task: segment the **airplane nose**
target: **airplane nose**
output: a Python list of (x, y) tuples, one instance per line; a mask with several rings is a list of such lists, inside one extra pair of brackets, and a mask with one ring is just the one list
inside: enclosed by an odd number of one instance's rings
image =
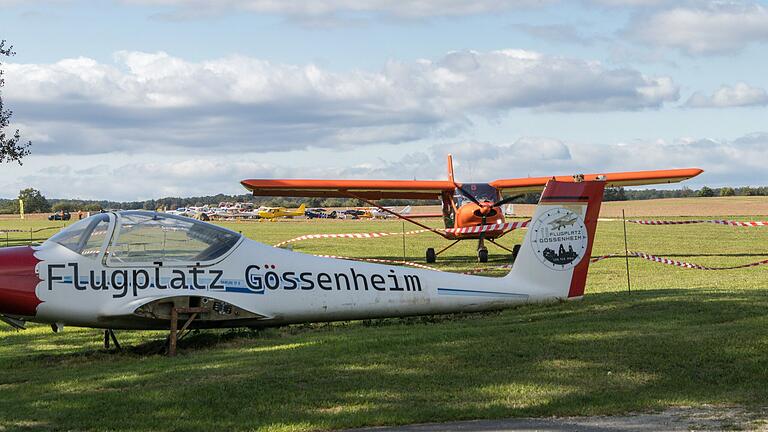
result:
[(35, 292), (37, 285), (40, 281), (35, 270), (36, 264), (41, 261), (34, 257), (34, 250), (26, 245), (18, 247), (12, 247), (0, 248), (0, 313), (12, 315), (27, 316), (34, 316), (38, 305), (41, 303)]

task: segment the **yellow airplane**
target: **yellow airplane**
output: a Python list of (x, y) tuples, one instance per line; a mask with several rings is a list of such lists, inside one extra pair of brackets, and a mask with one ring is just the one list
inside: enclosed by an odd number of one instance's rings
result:
[(301, 204), (301, 206), (296, 210), (289, 210), (284, 207), (260, 207), (257, 211), (258, 216), (263, 219), (275, 219), (283, 217), (291, 218), (295, 216), (305, 216), (305, 204)]

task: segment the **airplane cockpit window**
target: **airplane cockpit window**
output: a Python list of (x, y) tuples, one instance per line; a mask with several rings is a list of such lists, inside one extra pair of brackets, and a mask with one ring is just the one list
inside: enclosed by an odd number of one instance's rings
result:
[[(495, 202), (499, 200), (499, 194), (498, 190), (489, 184), (481, 183), (466, 183), (461, 185), (463, 189), (475, 198), (478, 202)], [(471, 201), (460, 192), (457, 189), (454, 195), (454, 200), (456, 207), (460, 207), (464, 204)]]
[(100, 253), (109, 234), (110, 221), (110, 217), (107, 213), (102, 213), (80, 221), (66, 228), (49, 239), (50, 240), (84, 256), (90, 257), (95, 259)]
[(145, 264), (160, 261), (165, 265), (173, 265), (174, 262), (183, 263), (211, 261), (222, 256), (236, 245), (242, 235), (226, 229), (185, 217), (146, 211), (127, 211), (118, 213), (118, 222), (115, 235), (108, 249), (108, 265), (122, 265)]

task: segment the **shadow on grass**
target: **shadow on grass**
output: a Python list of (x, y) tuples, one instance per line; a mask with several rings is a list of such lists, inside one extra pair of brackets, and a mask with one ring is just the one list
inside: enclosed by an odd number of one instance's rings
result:
[(38, 422), (41, 428), (112, 430), (241, 430), (245, 429), (306, 430), (481, 418), (622, 413), (680, 404), (759, 404), (768, 399), (768, 391), (762, 379), (768, 359), (768, 341), (765, 337), (767, 298), (765, 291), (718, 292), (669, 289), (591, 295), (583, 302), (521, 307), (494, 314), (449, 316), (431, 323), (383, 320), (342, 325), (299, 326), (297, 330), (276, 329), (262, 336), (247, 334), (193, 335), (179, 358), (101, 355), (54, 367), (36, 357), (22, 357), (0, 396), (0, 405), (16, 407), (0, 412), (0, 426)]

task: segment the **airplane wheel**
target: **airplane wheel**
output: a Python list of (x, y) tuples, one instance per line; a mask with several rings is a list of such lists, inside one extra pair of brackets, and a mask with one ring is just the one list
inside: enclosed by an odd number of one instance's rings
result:
[(482, 250), (478, 250), (478, 258), (479, 262), (484, 263), (486, 263), (488, 260), (488, 250), (486, 249), (480, 249)]
[(426, 262), (429, 263), (434, 263), (436, 260), (436, 256), (434, 248), (428, 248), (426, 251)]

